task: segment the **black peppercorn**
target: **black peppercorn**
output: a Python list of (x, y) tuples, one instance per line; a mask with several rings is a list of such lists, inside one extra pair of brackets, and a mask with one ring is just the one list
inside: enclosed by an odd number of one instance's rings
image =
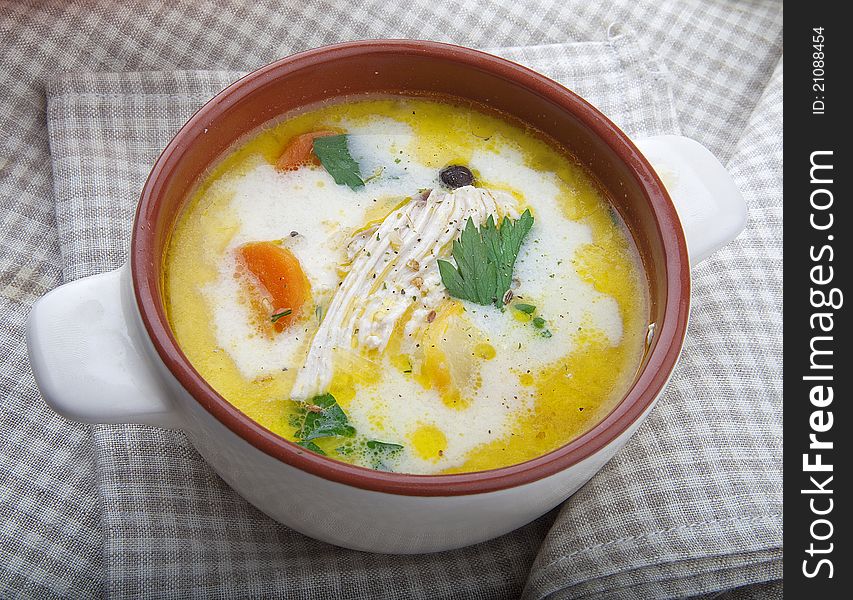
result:
[(440, 170), (440, 178), (443, 183), (452, 189), (454, 189), (468, 185), (472, 185), (474, 181), (474, 177), (471, 171), (467, 167), (460, 165), (451, 165)]

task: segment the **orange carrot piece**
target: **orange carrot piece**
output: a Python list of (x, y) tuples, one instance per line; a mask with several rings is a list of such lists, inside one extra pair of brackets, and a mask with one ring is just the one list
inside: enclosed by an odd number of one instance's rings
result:
[[(310, 298), (310, 284), (302, 269), (298, 259), (287, 249), (273, 242), (253, 242), (242, 245), (239, 250), (240, 256), (248, 271), (252, 273), (262, 289), (261, 292), (269, 298), (273, 311), (267, 315), (263, 302), (255, 303), (262, 323), (270, 323), (277, 332), (281, 332), (297, 319), (303, 306)], [(291, 312), (273, 320), (274, 316), (288, 311)]]
[(313, 143), (316, 138), (337, 135), (335, 132), (323, 130), (305, 133), (298, 135), (292, 138), (281, 154), (276, 164), (276, 169), (282, 171), (295, 170), (304, 165), (320, 165), (320, 161), (313, 152)]

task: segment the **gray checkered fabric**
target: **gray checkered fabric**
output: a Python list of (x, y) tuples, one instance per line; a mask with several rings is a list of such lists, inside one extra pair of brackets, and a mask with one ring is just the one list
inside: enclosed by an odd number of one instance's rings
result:
[[(319, 2), (286, 6), (274, 2), (220, 3), (182, 1), (117, 8), (110, 3), (45, 2), (36, 7), (0, 2), (0, 345), (0, 596), (85, 597), (514, 598), (663, 598), (714, 594), (749, 584), (732, 598), (777, 597), (781, 572), (781, 132), (782, 118), (781, 4), (771, 2), (467, 2)], [(513, 534), (469, 549), (421, 557), (388, 557), (341, 550), (304, 537), (268, 520), (223, 484), (178, 432), (142, 427), (74, 425), (51, 413), (41, 402), (26, 363), (23, 329), (28, 308), (37, 297), (62, 282), (117, 266), (124, 260), (135, 198), (157, 153), (191, 112), (241, 72), (302, 48), (364, 37), (417, 37), (491, 48), (576, 88), (633, 135), (678, 131), (702, 141), (728, 164), (750, 206), (750, 225), (740, 238), (694, 270), (694, 298), (687, 346), (666, 395), (629, 445), (563, 507)]]

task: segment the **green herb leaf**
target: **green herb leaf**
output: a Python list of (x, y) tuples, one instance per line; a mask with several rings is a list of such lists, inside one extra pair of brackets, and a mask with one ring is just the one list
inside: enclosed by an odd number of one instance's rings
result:
[(618, 226), (621, 224), (619, 216), (615, 209), (611, 206), (608, 206), (608, 212), (611, 220), (613, 224)]
[(450, 262), (443, 260), (437, 260), (438, 265), (441, 278), (443, 283), (452, 297), (463, 298), (469, 298), (469, 292), (463, 279), (460, 273)]
[(346, 185), (355, 190), (364, 186), (364, 182), (361, 177), (359, 165), (352, 157), (348, 148), (348, 136), (344, 135), (317, 137), (313, 142), (313, 150), (323, 166), (339, 185)]
[[(465, 283), (467, 296), (473, 301), (483, 306), (495, 302), (496, 271), (494, 262), (490, 261), (487, 245), (482, 236), (482, 232), (474, 225), (473, 219), (469, 218), (459, 240), (453, 242), (452, 255), (457, 264), (458, 271)], [(483, 228), (488, 232), (488, 224)]]
[(533, 324), (535, 328), (541, 329), (544, 327), (545, 323), (545, 319), (541, 317), (535, 317), (533, 320)]
[(369, 440), (365, 443), (367, 447), (372, 450), (377, 450), (387, 452), (396, 452), (401, 450), (405, 447), (403, 445), (375, 440)]
[(335, 448), (335, 450), (339, 455), (344, 456), (348, 456), (353, 454), (354, 450), (352, 443), (348, 441), (348, 443), (341, 446)]
[(514, 309), (529, 315), (533, 314), (537, 308), (533, 305), (524, 303), (516, 303), (512, 305)]
[(317, 444), (312, 441), (300, 441), (296, 444), (303, 447), (312, 452), (325, 456), (326, 454)]
[(385, 462), (403, 449), (403, 445), (375, 440), (368, 440), (366, 443), (367, 448), (371, 451), (371, 466), (374, 470), (389, 471), (391, 470)]
[(384, 166), (379, 166), (374, 170), (373, 174), (363, 179), (363, 183), (365, 184), (371, 181), (380, 178), (384, 170)]
[(281, 318), (292, 314), (292, 309), (288, 308), (275, 313), (271, 316), (271, 320), (274, 324)]
[(510, 289), (514, 265), (524, 239), (532, 227), (533, 223), (533, 217), (528, 208), (516, 221), (505, 218), (500, 227), (501, 251), (497, 265), (499, 300), (503, 298), (503, 294)]
[(553, 334), (552, 334), (550, 330), (546, 329), (545, 330), (541, 332), (542, 337), (547, 338), (551, 338)]
[(444, 260), (438, 260), (439, 271), (444, 284), (451, 296), (483, 305), (494, 304), (500, 308), (503, 304), (503, 299), (510, 287), (514, 265), (523, 240), (533, 224), (533, 217), (528, 209), (515, 221), (505, 217), (499, 228), (495, 223), (494, 216), (490, 216), (484, 225), (478, 229), (470, 217), (458, 240), (453, 241), (452, 255), (456, 265)]
[(316, 397), (305, 404), (321, 409), (316, 412), (306, 407), (305, 417), (301, 427), (295, 434), (300, 443), (308, 442), (315, 439), (326, 437), (351, 437), (355, 435), (355, 429), (349, 424), (347, 416), (331, 394), (327, 393)]

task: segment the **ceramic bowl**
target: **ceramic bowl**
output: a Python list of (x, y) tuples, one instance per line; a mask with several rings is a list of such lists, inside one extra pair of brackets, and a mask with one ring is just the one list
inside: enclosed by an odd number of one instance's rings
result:
[[(211, 100), (186, 123), (157, 159), (140, 197), (128, 263), (118, 270), (69, 283), (47, 294), (34, 305), (27, 328), (31, 366), (47, 404), (70, 419), (92, 423), (136, 423), (184, 429), (203, 458), (240, 494), (271, 517), (309, 536), (346, 547), (377, 552), (412, 553), (451, 549), (493, 538), (526, 524), (562, 502), (595, 474), (625, 443), (652, 408), (676, 365), (687, 327), (690, 298), (690, 266), (735, 237), (744, 226), (746, 213), (742, 198), (722, 165), (697, 142), (672, 135), (633, 141), (593, 106), (556, 82), (516, 64), (474, 50), (432, 42), (383, 40), (346, 43), (312, 50), (284, 58), (242, 78)], [(490, 471), (448, 475), (414, 475), (380, 472), (345, 464), (305, 450), (258, 425), (217, 394), (190, 364), (175, 340), (164, 311), (163, 286), (164, 251), (176, 218), (197, 181), (233, 144), (268, 121), (307, 106), (365, 94), (429, 95), (476, 103), (527, 124), (569, 149), (606, 191), (631, 231), (642, 257), (650, 294), (648, 347), (634, 383), (611, 413), (573, 442), (528, 462)]]

